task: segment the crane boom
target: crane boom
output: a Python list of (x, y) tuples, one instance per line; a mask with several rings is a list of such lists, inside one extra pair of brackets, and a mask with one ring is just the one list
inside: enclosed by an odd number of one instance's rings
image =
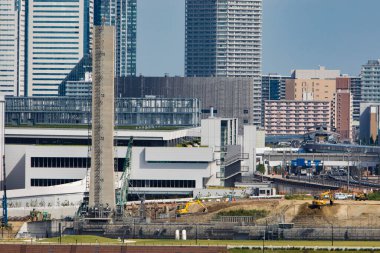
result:
[(129, 181), (131, 173), (131, 163), (132, 153), (133, 137), (130, 137), (130, 138), (123, 167), (123, 172), (121, 178), (121, 182), (117, 204), (119, 207), (120, 205), (121, 209), (125, 208), (123, 206), (127, 203), (127, 199), (129, 187)]

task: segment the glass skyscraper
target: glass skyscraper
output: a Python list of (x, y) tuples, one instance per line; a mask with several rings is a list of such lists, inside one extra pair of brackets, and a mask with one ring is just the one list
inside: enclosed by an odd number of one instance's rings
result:
[(254, 95), (253, 99), (254, 109), (253, 113), (254, 117), (251, 123), (260, 124), (261, 118), (261, 65), (262, 43), (262, 0), (186, 0), (185, 72), (186, 76), (198, 76), (251, 77), (253, 81), (254, 91)]
[(137, 0), (94, 0), (94, 25), (101, 25), (114, 26), (115, 28), (116, 39), (115, 61), (115, 77), (136, 76), (136, 35), (137, 13)]

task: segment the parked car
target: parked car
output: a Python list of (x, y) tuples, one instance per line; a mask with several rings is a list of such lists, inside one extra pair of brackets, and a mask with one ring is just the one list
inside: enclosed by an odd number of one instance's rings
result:
[(334, 196), (335, 199), (338, 200), (344, 200), (348, 199), (348, 195), (345, 193), (335, 193)]

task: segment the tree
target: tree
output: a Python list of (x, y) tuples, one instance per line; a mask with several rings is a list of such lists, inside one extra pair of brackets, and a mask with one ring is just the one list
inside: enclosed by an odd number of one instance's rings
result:
[(260, 164), (256, 167), (256, 171), (260, 172), (261, 174), (265, 174), (266, 170), (264, 164)]

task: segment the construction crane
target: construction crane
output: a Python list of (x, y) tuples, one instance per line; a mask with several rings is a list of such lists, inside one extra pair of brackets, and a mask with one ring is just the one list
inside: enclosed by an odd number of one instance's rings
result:
[(8, 216), (7, 201), (7, 197), (6, 190), (7, 192), (6, 185), (6, 178), (5, 161), (5, 155), (3, 155), (3, 196), (2, 200), (3, 214), (1, 226), (4, 227), (8, 227)]
[(121, 182), (119, 191), (117, 197), (117, 210), (118, 214), (123, 215), (124, 211), (124, 207), (127, 202), (127, 199), (129, 187), (129, 181), (131, 173), (131, 163), (132, 153), (133, 137), (130, 137), (126, 154), (125, 161), (124, 159), (123, 172), (120, 181)]

